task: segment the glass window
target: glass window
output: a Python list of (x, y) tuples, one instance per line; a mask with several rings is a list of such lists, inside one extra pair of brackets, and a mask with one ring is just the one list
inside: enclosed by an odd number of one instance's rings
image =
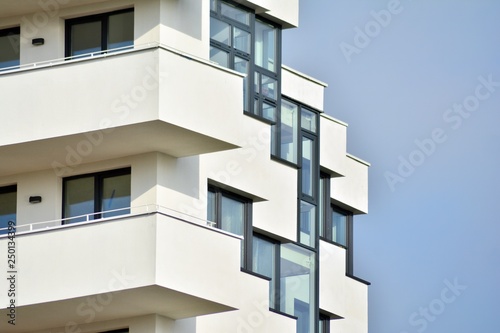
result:
[(266, 119), (270, 120), (274, 122), (276, 121), (276, 106), (272, 105), (268, 103), (263, 103), (262, 108), (262, 116)]
[(214, 47), (210, 47), (210, 60), (224, 67), (229, 67), (229, 55), (227, 52), (220, 49)]
[(262, 75), (262, 87), (261, 92), (264, 97), (269, 98), (275, 100), (277, 100), (277, 80), (274, 79), (264, 75)]
[(134, 13), (133, 9), (72, 19), (66, 21), (66, 57), (89, 55), (87, 54), (108, 50), (133, 46), (134, 36)]
[(133, 45), (134, 27), (134, 11), (129, 11), (127, 12), (110, 15), (109, 20), (108, 41), (108, 45), (107, 49), (121, 48)]
[(250, 47), (251, 37), (250, 33), (244, 30), (234, 27), (233, 30), (233, 46), (238, 50), (242, 51), (246, 53), (250, 53)]
[[(117, 170), (87, 175), (67, 178), (63, 180), (63, 218), (67, 219), (65, 223), (73, 223), (121, 215), (130, 213), (131, 195), (131, 181), (130, 168)], [(86, 216), (78, 217), (82, 215), (88, 215)]]
[(111, 211), (103, 214), (103, 217), (110, 217), (130, 213), (131, 190), (130, 186), (131, 180), (131, 174), (124, 174), (126, 175), (104, 177), (102, 183), (102, 198), (101, 211)]
[(347, 246), (347, 222), (348, 216), (344, 213), (340, 212), (339, 210), (332, 207), (332, 221), (331, 236), (327, 238), (343, 246)]
[(20, 27), (15, 28), (0, 30), (0, 69), (3, 68), (11, 67), (20, 65)]
[(280, 138), (279, 136), (281, 152), (280, 153), (280, 157), (293, 163), (297, 164), (298, 146), (298, 107), (296, 104), (289, 102), (283, 99), (281, 105), (280, 128)]
[[(88, 214), (92, 214), (96, 211), (95, 206), (95, 191), (94, 187), (95, 183), (94, 177), (83, 177), (81, 178), (72, 179), (64, 181), (64, 218), (79, 216)], [(73, 223), (85, 221), (87, 217), (81, 217), (67, 220), (67, 223)], [(89, 215), (90, 220), (94, 219), (94, 215)]]
[(230, 32), (231, 32), (229, 24), (221, 21), (213, 17), (211, 17), (211, 25), (210, 27), (211, 39), (229, 46), (231, 41), (230, 36)]
[(315, 239), (316, 231), (315, 233), (316, 223), (316, 207), (308, 202), (301, 201), (300, 208), (300, 237), (299, 241), (303, 244), (311, 247), (315, 247)]
[(89, 53), (101, 51), (102, 49), (101, 31), (102, 27), (101, 21), (95, 21), (91, 22), (76, 24), (71, 28), (71, 56), (76, 56)]
[(8, 222), (11, 221), (16, 222), (17, 208), (17, 185), (12, 186), (0, 187), (0, 234), (8, 234)]
[(315, 256), (313, 252), (296, 245), (290, 243), (281, 245), (280, 272), (280, 311), (297, 317), (297, 333), (313, 333), (317, 318), (315, 308)]
[(318, 332), (321, 333), (330, 333), (330, 317), (324, 314), (320, 314), (319, 319), (319, 328)]
[(256, 20), (255, 25), (255, 63), (256, 65), (273, 72), (276, 72), (277, 68), (276, 68), (277, 30), (274, 26), (271, 25), (258, 20)]
[(221, 2), (221, 11), (222, 15), (226, 17), (247, 25), (249, 25), (250, 21), (250, 15), (249, 13), (230, 4), (223, 2)]
[(315, 164), (314, 157), (314, 141), (307, 137), (303, 136), (302, 141), (302, 167), (301, 171), (302, 175), (302, 193), (309, 196), (313, 197), (314, 172), (313, 168)]
[(248, 234), (251, 229), (251, 222), (250, 218), (251, 202), (250, 200), (232, 193), (226, 192), (210, 185), (208, 189), (207, 208), (207, 219), (209, 222), (213, 222), (213, 226), (237, 235), (243, 236), (244, 239), (241, 243), (241, 261), (242, 267), (246, 267), (245, 259), (246, 260), (245, 252), (247, 248), (252, 248), (246, 243), (251, 242), (251, 235)]
[(269, 289), (269, 297), (270, 295), (269, 303), (271, 308), (275, 308), (275, 283), (276, 279), (275, 277), (277, 273), (276, 270), (276, 257), (278, 244), (276, 243), (258, 236), (254, 235), (253, 239), (252, 248), (252, 271), (259, 274), (267, 277), (271, 279)]
[(301, 113), (301, 125), (302, 129), (304, 129), (314, 133), (316, 133), (317, 116), (316, 113), (315, 113), (304, 108), (302, 108)]

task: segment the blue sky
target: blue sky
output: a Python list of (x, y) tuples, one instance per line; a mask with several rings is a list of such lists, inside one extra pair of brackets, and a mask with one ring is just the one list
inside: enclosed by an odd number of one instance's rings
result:
[(432, 0), (300, 0), (301, 13), (299, 29), (286, 30), (283, 35), (283, 63), (328, 83), (325, 100), (326, 113), (348, 123), (348, 152), (372, 163), (369, 184), (369, 215), (355, 217), (355, 274), (372, 282), (369, 293), (369, 333), (467, 333), (471, 332), (498, 333), (498, 311), (500, 302), (500, 220), (496, 209), (500, 204), (500, 67), (500, 1)]

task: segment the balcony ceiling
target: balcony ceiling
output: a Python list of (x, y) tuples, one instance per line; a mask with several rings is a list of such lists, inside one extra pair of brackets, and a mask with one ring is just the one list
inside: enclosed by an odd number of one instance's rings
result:
[[(158, 286), (145, 287), (99, 295), (69, 299), (62, 301), (25, 306), (17, 308), (17, 320), (15, 326), (9, 325), (6, 320), (0, 321), (0, 332), (9, 332), (13, 333), (20, 332), (37, 331), (57, 327), (64, 327), (69, 322), (73, 322), (77, 325), (84, 325), (89, 318), (88, 312), (84, 315), (75, 309), (83, 308), (87, 310), (91, 309), (86, 305), (89, 299), (102, 300), (101, 311), (94, 311), (95, 317), (92, 321), (97, 322), (146, 315), (156, 313), (172, 319), (180, 319), (220, 312), (234, 310), (234, 308)], [(4, 309), (0, 311), (1, 318), (7, 318), (8, 310)]]

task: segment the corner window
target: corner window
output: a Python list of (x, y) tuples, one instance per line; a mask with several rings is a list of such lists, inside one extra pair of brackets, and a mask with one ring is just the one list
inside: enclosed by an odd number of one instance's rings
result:
[(63, 218), (65, 218), (65, 224), (116, 216), (130, 213), (131, 195), (131, 168), (127, 168), (99, 173), (66, 178), (63, 181)]
[(244, 106), (244, 111), (257, 117), (273, 123), (277, 121), (277, 113), (279, 108), (280, 92), (280, 76), (281, 60), (280, 55), (281, 31), (279, 27), (256, 16), (254, 11), (234, 2), (218, 0), (211, 0), (210, 5), (211, 10), (210, 31), (210, 59), (222, 66), (233, 69), (245, 75), (243, 82)]
[(249, 256), (245, 255), (245, 251), (251, 248), (251, 230), (252, 226), (251, 219), (251, 208), (252, 204), (251, 200), (213, 186), (208, 186), (208, 193), (207, 220), (213, 223), (215, 227), (243, 237), (241, 244), (241, 266), (245, 268), (250, 266), (246, 262)]
[(0, 69), (5, 68), (19, 66), (20, 64), (20, 27), (13, 28), (0, 30)]
[(75, 57), (87, 55), (92, 53), (121, 48), (132, 47), (134, 38), (134, 13), (133, 8), (119, 11), (108, 13), (72, 19), (66, 21), (66, 57)]
[(0, 235), (8, 233), (8, 222), (11, 221), (16, 222), (17, 204), (17, 185), (10, 186), (0, 187)]

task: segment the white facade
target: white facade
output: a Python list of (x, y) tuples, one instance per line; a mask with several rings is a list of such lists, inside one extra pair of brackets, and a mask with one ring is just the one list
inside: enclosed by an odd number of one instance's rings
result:
[[(308, 314), (330, 318), (331, 332), (367, 333), (367, 284), (348, 273), (348, 249), (315, 234), (302, 235), (298, 223), (299, 188), (304, 188), (300, 161), (295, 164), (273, 157), (272, 143), (275, 134), (269, 121), (244, 114), (242, 108), (244, 75), (211, 61), (211, 3), (206, 0), (9, 0), (0, 2), (0, 32), (19, 27), (18, 65), (0, 70), (0, 206), (2, 190), (15, 186), (15, 219), (17, 227), (14, 239), (9, 239), (5, 227), (0, 237), (0, 273), (15, 277), (14, 288), (6, 278), (0, 279), (0, 332), (47, 333), (94, 333), (125, 329), (133, 333), (290, 332), (318, 332), (319, 326), (308, 319), (300, 319), (308, 328), (299, 327), (297, 318), (285, 310), (299, 305), (282, 295), (285, 285), (279, 286), (281, 300), (274, 304), (270, 296), (270, 282), (240, 260), (244, 237), (208, 223), (209, 185), (251, 201), (251, 231), (275, 242), (280, 250), (275, 267), (288, 260), (287, 244), (298, 244), (312, 237), (318, 241), (308, 249), (316, 262), (309, 266)], [(319, 212), (319, 170), (328, 177), (329, 203), (353, 214), (367, 214), (367, 163), (346, 153), (346, 124), (323, 114), (323, 96), (326, 85), (283, 65), (277, 74), (281, 87), (280, 96), (317, 114), (318, 165), (313, 196)], [(63, 209), (70, 197), (63, 194), (64, 181), (91, 174), (97, 185), (105, 171), (130, 168), (129, 210), (114, 217), (91, 214), (87, 221), (69, 224)], [(72, 19), (113, 12), (133, 8), (133, 47), (86, 57), (67, 58), (67, 22)], [(286, 29), (298, 26), (298, 0), (237, 0), (254, 17)], [(8, 322), (13, 307), (15, 303), (15, 326)], [(44, 45), (32, 45), (33, 38), (44, 38)], [(7, 254), (15, 254), (16, 262), (12, 269)], [(39, 195), (42, 202), (32, 204), (30, 200)], [(305, 156), (304, 146), (296, 151)]]

